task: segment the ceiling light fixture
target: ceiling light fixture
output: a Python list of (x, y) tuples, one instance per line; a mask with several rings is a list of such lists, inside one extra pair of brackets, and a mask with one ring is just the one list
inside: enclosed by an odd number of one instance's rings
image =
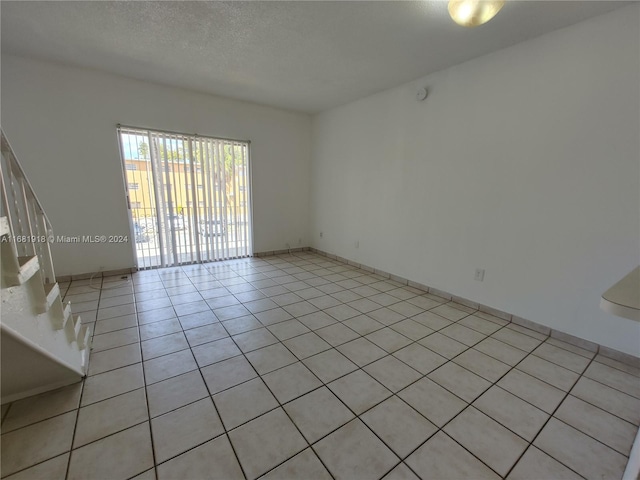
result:
[(448, 6), (448, 10), (451, 17), (457, 24), (467, 27), (473, 27), (481, 25), (487, 22), (497, 14), (503, 6), (505, 2), (504, 0), (449, 0)]

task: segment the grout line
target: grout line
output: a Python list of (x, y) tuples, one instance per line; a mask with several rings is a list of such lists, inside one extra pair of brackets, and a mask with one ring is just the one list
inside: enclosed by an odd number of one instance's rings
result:
[[(469, 349), (474, 347), (479, 343), (483, 341), (487, 338), (493, 338), (492, 335), (501, 330), (509, 326), (511, 324), (507, 323), (507, 324), (501, 325), (499, 329), (494, 332), (488, 335), (482, 332), (478, 332), (478, 331), (472, 328), (470, 329), (472, 330), (479, 333), (483, 335), (484, 338), (475, 343), (471, 346), (465, 345), (466, 349), (453, 357), (447, 360), (446, 362), (439, 366), (429, 372), (429, 374), (422, 374), (420, 371), (420, 378), (419, 378), (413, 382), (407, 385), (397, 392), (395, 392), (391, 391), (391, 397), (388, 397), (384, 399), (360, 414), (360, 415), (357, 415), (354, 417), (360, 419), (360, 416), (374, 408), (381, 403), (395, 396), (401, 400), (405, 403), (401, 398), (397, 396), (397, 393), (407, 388), (414, 383), (415, 383), (427, 377), (428, 379), (428, 375), (432, 372), (436, 370), (447, 363), (452, 362), (454, 358), (456, 358), (469, 350)], [(421, 339), (414, 340), (411, 338), (408, 339), (412, 342), (401, 348), (405, 348), (414, 344), (417, 343), (424, 338), (433, 334), (434, 333), (444, 329), (455, 323), (457, 323), (470, 315), (471, 315), (476, 312), (471, 313), (471, 314), (465, 311), (466, 312), (463, 312), (468, 314), (456, 321), (452, 321), (448, 319), (447, 320), (451, 322), (450, 324), (445, 326), (438, 329), (430, 328), (432, 327), (427, 327), (421, 323), (419, 321), (418, 323), (426, 328), (428, 328), (433, 331), (424, 337), (419, 338)], [(509, 364), (509, 370), (503, 375), (487, 389), (485, 389), (481, 395), (493, 386), (495, 386), (498, 381), (514, 369), (515, 369), (517, 365), (527, 358), (529, 356), (535, 353), (532, 353), (537, 350), (537, 348), (548, 340), (549, 337), (548, 337), (541, 341), (542, 340), (536, 339), (540, 342), (539, 345), (534, 348), (534, 349), (527, 353), (527, 355), (517, 363), (513, 366)], [(303, 366), (308, 370), (310, 370), (303, 361), (314, 356), (318, 355), (327, 351), (329, 351), (332, 349), (338, 351), (340, 354), (340, 351), (336, 348), (349, 342), (343, 342), (345, 343), (335, 345), (331, 345), (331, 348), (322, 352), (318, 352), (318, 353), (308, 357), (305, 357), (305, 359), (301, 360), (294, 354), (297, 360), (293, 363), (294, 364), (297, 363), (302, 363)], [(319, 380), (321, 384), (320, 386), (295, 398), (290, 400), (289, 401), (285, 403), (289, 403), (309, 393), (323, 387), (327, 387), (331, 392), (331, 390), (328, 386), (328, 384), (319, 379)], [(343, 319), (345, 320), (340, 320), (333, 324), (318, 328), (310, 331), (317, 334), (315, 335), (317, 335), (321, 338), (316, 332), (321, 329), (326, 328), (330, 326), (337, 325), (343, 325), (348, 328), (350, 328), (342, 322), (350, 319)], [(239, 317), (235, 317), (235, 318), (217, 322), (213, 322), (212, 324), (199, 325), (192, 328), (198, 328), (204, 326), (220, 323), (227, 333), (229, 333), (229, 331), (225, 325), (224, 326), (224, 322), (229, 321), (235, 320), (237, 318), (241, 318)], [(404, 320), (414, 318), (412, 317), (406, 317), (402, 315), (404, 318), (398, 322), (393, 323), (388, 325), (384, 325), (379, 329), (374, 331), (379, 331), (385, 328), (390, 328), (395, 332), (401, 335), (403, 335), (402, 333), (398, 332), (397, 332), (392, 328), (391, 327), (397, 323), (404, 321)], [(215, 362), (212, 364), (207, 365), (202, 367), (198, 364), (197, 368), (199, 371), (201, 375), (206, 387), (210, 397), (213, 400), (211, 393), (210, 394), (209, 388), (205, 381), (201, 371), (202, 368), (224, 361), (225, 360), (220, 360), (219, 362)], [(391, 352), (389, 352), (385, 350), (385, 355), (381, 358), (385, 358), (389, 356), (392, 356), (403, 363), (403, 364), (407, 365), (411, 368), (414, 368), (404, 362), (400, 359), (394, 356), (395, 355), (393, 354), (402, 349), (398, 349)], [(469, 403), (465, 401), (467, 405), (464, 409), (455, 416), (441, 428), (438, 428), (435, 432), (440, 431), (452, 420), (468, 408), (480, 395), (479, 396), (475, 398), (472, 402)], [(366, 375), (370, 375), (365, 371), (363, 369), (364, 366), (365, 368), (368, 364), (367, 365), (357, 366), (357, 369), (342, 376), (335, 379), (332, 379), (330, 383), (336, 380), (352, 373), (358, 370), (363, 370)], [(258, 272), (255, 268), (249, 267), (250, 268), (242, 269), (248, 271), (247, 275), (265, 274), (262, 272)], [(278, 322), (274, 324), (265, 325), (257, 319), (253, 313), (251, 313), (251, 316), (264, 326), (260, 327), (257, 328), (264, 328), (268, 331), (270, 332), (269, 328), (268, 327), (272, 325), (275, 325), (283, 322)], [(145, 382), (145, 393), (147, 388), (146, 381), (146, 377), (144, 371), (144, 365), (145, 361), (142, 356), (142, 350), (141, 352), (141, 366), (143, 369), (143, 378)], [(307, 283), (303, 280), (299, 279), (295, 280), (297, 281), (284, 283), (282, 284), (278, 284), (278, 286), (281, 286), (288, 290), (286, 286), (287, 284), (288, 283), (296, 283), (300, 282)], [(192, 347), (187, 340), (188, 346), (189, 344), (188, 348), (191, 352), (193, 356), (193, 348), (194, 348), (201, 345), (205, 345), (212, 342), (206, 342), (203, 344), (197, 345)], [(286, 341), (290, 339), (280, 340), (280, 339), (276, 337), (277, 341), (277, 342), (271, 345), (275, 345), (279, 343), (283, 344), (285, 348), (289, 351), (290, 351), (284, 343), (284, 341)], [(324, 436), (317, 440), (314, 444), (316, 443), (327, 436), (330, 435), (344, 425), (341, 425), (341, 426), (328, 433)], [(254, 418), (249, 420), (243, 424), (234, 427), (234, 429), (239, 427), (251, 421), (256, 419), (265, 414), (269, 412), (265, 412), (258, 416)], [(78, 412), (76, 418), (76, 425), (74, 428), (74, 436), (72, 439), (72, 447), (73, 445), (73, 440), (75, 436), (75, 427), (77, 427), (77, 423), (79, 414), (79, 410), (82, 407), (78, 406), (77, 410)], [(147, 402), (147, 409), (149, 417), (149, 421), (150, 429), (151, 431), (151, 421), (149, 409), (148, 404), (148, 396), (145, 395)], [(258, 376), (253, 378), (260, 378), (262, 382), (266, 385), (268, 390), (271, 392), (271, 390), (268, 386), (264, 380), (262, 375), (258, 374)], [(562, 404), (569, 394), (569, 392), (567, 392), (564, 397), (563, 399), (558, 405), (554, 411), (555, 414), (555, 412)], [(405, 459), (409, 457), (414, 451), (428, 441), (429, 439), (426, 440), (426, 441), (421, 444), (413, 451), (404, 457)], [(300, 431), (298, 427), (294, 421), (290, 418), (288, 414), (284, 408), (283, 409), (298, 431)], [(245, 359), (247, 361), (249, 360), (248, 359), (245, 354), (250, 352), (245, 352), (241, 349), (240, 348), (241, 354)], [(163, 288), (166, 293), (166, 287), (162, 278), (162, 277), (158, 276), (160, 281), (163, 286)], [(282, 404), (274, 394), (274, 397), (280, 406), (275, 408), (282, 408), (284, 404)], [(155, 461), (155, 452), (153, 448), (153, 436), (152, 439), (152, 449), (154, 456), (154, 469), (156, 468)], [(397, 297), (396, 296), (397, 301), (394, 304), (407, 301), (408, 299), (404, 300)], [(574, 381), (574, 386), (581, 377), (582, 379), (584, 372), (584, 370), (582, 374), (578, 373), (578, 378), (575, 383)], [(314, 268), (311, 270), (306, 270), (310, 272), (314, 270), (326, 269), (323, 267), (317, 267), (319, 268)], [(68, 453), (70, 453), (69, 460), (69, 462), (67, 466), (67, 472), (70, 464), (72, 450)], [(360, 338), (366, 338), (366, 335), (361, 335), (360, 333), (356, 332), (355, 332), (359, 337)], [(509, 329), (517, 333), (518, 333), (526, 335), (526, 333), (521, 332), (514, 329)], [(594, 355), (590, 360), (589, 364), (590, 366), (593, 361), (595, 361), (595, 356), (597, 355)], [(242, 333), (248, 333), (254, 330), (248, 330), (247, 332), (243, 332), (237, 333), (234, 336), (240, 335)], [(185, 274), (189, 279), (190, 282), (192, 277), (190, 277), (183, 272), (185, 271), (181, 271), (179, 272), (175, 272), (178, 273)], [(249, 300), (245, 302), (240, 301), (240, 305), (251, 302), (253, 300)], [(290, 338), (295, 338), (302, 335), (306, 334), (311, 332), (305, 332), (305, 333), (300, 334)], [(289, 366), (293, 364), (288, 364), (290, 365), (283, 366), (273, 371), (276, 371)], [(217, 411), (217, 407), (213, 401), (215, 409), (218, 414), (218, 417), (221, 419), (219, 412)], [(311, 262), (306, 266), (319, 266), (316, 264)], [(338, 305), (345, 305), (350, 302), (345, 303), (338, 299), (337, 300), (341, 303)], [(275, 270), (279, 269), (283, 271), (285, 271), (276, 266), (275, 269), (271, 269), (268, 271), (275, 271)], [(202, 275), (194, 276), (194, 278), (199, 278), (204, 276), (208, 276), (206, 274)], [(397, 464), (392, 468), (392, 469), (397, 467), (400, 463), (404, 463), (404, 460), (402, 460)], [(356, 287), (351, 287), (354, 288), (359, 288), (363, 286), (367, 286), (370, 284), (364, 284)], [(231, 338), (237, 346), (237, 344), (233, 338), (234, 337), (230, 335), (229, 337), (223, 337), (226, 338)], [(224, 288), (232, 295), (236, 296), (234, 295), (240, 294), (238, 293), (234, 294), (229, 291), (225, 286)], [(140, 331), (140, 327), (143, 325), (141, 325), (137, 322), (136, 321), (139, 333)], [(185, 334), (185, 330), (182, 326), (182, 324), (180, 324), (183, 335)], [(364, 277), (369, 276), (367, 272), (362, 275), (360, 275), (360, 277)], [(207, 270), (209, 273), (209, 275), (213, 275), (215, 278), (215, 274), (213, 273), (208, 269)], [(244, 278), (242, 274), (236, 272), (238, 277), (243, 278)], [(425, 311), (429, 310), (425, 310), (420, 307), (417, 307), (424, 311), (413, 316), (419, 315)], [(141, 349), (141, 345), (142, 341), (141, 339), (137, 342), (133, 342), (139, 344)], [(349, 279), (355, 279), (360, 278), (357, 276), (355, 277), (346, 277)], [(292, 319), (288, 319), (290, 320), (294, 319), (298, 321), (300, 317), (295, 317), (295, 315)], [(183, 349), (176, 352), (172, 352), (169, 354), (177, 353), (185, 350), (187, 349)], [(233, 386), (228, 389), (222, 390), (225, 391), (235, 387), (236, 386), (241, 385), (239, 384)], [(368, 315), (367, 314), (360, 312), (357, 316), (364, 315)], [(489, 416), (492, 420), (496, 421), (498, 424), (502, 425), (501, 423)], [(344, 291), (350, 291), (353, 289), (349, 288), (345, 288)], [(302, 298), (301, 301), (308, 301), (313, 299), (306, 299)], [(497, 361), (501, 361), (500, 359), (494, 358), (489, 355), (491, 358)], [(268, 471), (270, 471), (279, 466), (280, 464), (273, 467)], [(227, 271), (233, 271), (233, 267), (229, 267), (229, 270), (224, 270)], [(11, 408), (11, 404), (10, 406), (6, 413), (5, 414), (5, 418), (8, 413), (10, 408)], [(278, 265), (279, 264), (283, 263), (285, 264), (289, 263), (284, 261), (282, 262), (278, 262)], [(365, 422), (363, 420), (363, 422), (368, 429), (371, 430)], [(200, 290), (199, 290), (196, 285), (196, 290), (200, 295)], [(279, 276), (274, 276), (270, 278), (282, 278)], [(377, 295), (380, 293), (372, 295), (368, 297), (362, 297), (367, 299), (371, 296)], [(175, 311), (175, 305), (172, 305), (173, 310), (174, 308), (174, 313), (178, 313), (176, 312)], [(382, 306), (381, 308), (376, 310), (380, 310), (388, 307)], [(380, 383), (378, 380), (372, 377), (375, 382)], [(227, 431), (225, 426), (224, 428), (224, 424), (223, 422), (223, 427), (225, 430), (225, 434), (228, 434), (226, 433)], [(133, 283), (134, 293), (135, 296), (135, 283)], [(166, 355), (162, 355), (153, 358), (160, 358)], [(317, 375), (312, 371), (311, 372), (317, 379)], [(558, 365), (548, 360), (543, 358), (543, 360), (549, 361), (555, 365)], [(340, 402), (344, 404), (340, 398), (336, 396)], [(229, 442), (231, 445), (233, 450), (233, 445), (229, 438)], [(406, 288), (406, 286), (402, 286), (402, 285), (397, 288)], [(248, 363), (253, 367), (255, 371), (255, 368), (251, 362)], [(532, 377), (538, 380), (545, 382), (542, 380), (537, 378), (538, 377)], [(513, 347), (512, 345), (507, 344), (509, 347), (516, 348), (518, 347)], [(173, 376), (163, 380), (166, 380), (170, 378), (174, 378), (177, 376)], [(607, 385), (606, 386), (615, 390), (618, 390), (614, 388)], [(538, 436), (541, 431), (544, 426), (538, 431)], [(592, 379), (590, 379), (598, 383), (601, 383), (596, 380)], [(553, 415), (552, 413), (547, 421), (548, 422), (549, 420)], [(178, 320), (178, 322), (180, 317), (177, 316), (173, 318), (179, 319)], [(158, 337), (153, 337), (156, 338), (160, 338), (165, 335), (162, 335)], [(314, 452), (318, 458), (320, 457), (315, 452), (315, 450), (314, 449)], [(294, 293), (295, 295), (295, 291), (289, 291), (290, 293)], [(444, 302), (442, 306), (450, 302)], [(321, 309), (317, 311), (323, 311), (327, 309), (325, 309)], [(92, 336), (95, 332), (95, 330), (92, 330)], [(375, 432), (373, 432), (375, 436), (379, 438)], [(238, 459), (238, 463), (241, 465), (237, 456), (236, 454), (236, 458)], [(188, 305), (188, 303), (184, 303), (186, 304), (178, 304), (181, 305)], [(501, 341), (498, 339), (494, 338), (495, 341)], [(470, 372), (470, 373), (474, 374), (476, 373), (469, 370)], [(386, 445), (385, 441), (380, 440), (382, 441), (384, 445)], [(350, 270), (357, 270), (357, 268), (353, 268)], [(526, 448), (522, 455), (528, 450)], [(324, 466), (324, 461), (323, 463), (321, 458), (320, 460), (321, 462)], [(414, 298), (421, 295), (415, 295), (415, 297), (410, 297)], [(121, 395), (130, 392), (125, 392), (121, 394), (119, 395)], [(79, 401), (79, 405), (80, 405), (82, 396)], [(183, 452), (178, 455), (181, 455), (187, 452)], [(181, 375), (186, 373), (190, 373), (188, 372), (183, 372)], [(303, 436), (305, 435), (302, 435), (305, 440), (306, 442), (306, 437)], [(327, 275), (333, 275), (333, 273), (329, 274), (324, 274)], [(374, 362), (379, 360), (381, 359), (375, 359)], [(531, 445), (533, 441), (533, 440), (528, 444)], [(289, 460), (291, 457), (284, 461), (285, 462)], [(311, 286), (308, 288), (316, 288), (312, 286)], [(436, 308), (441, 305), (439, 305), (432, 308)], [(107, 319), (102, 319), (99, 321), (105, 320), (109, 320)], [(106, 351), (111, 349), (106, 349), (102, 351)], [(207, 442), (212, 440), (213, 439), (208, 439)], [(393, 449), (390, 449), (391, 451), (395, 453)], [(301, 452), (297, 452), (295, 456), (297, 455)], [(113, 347), (111, 348), (116, 348), (121, 347), (119, 346), (117, 347)], [(83, 383), (83, 387), (82, 387), (84, 390), (84, 380)], [(335, 264), (339, 265), (339, 263), (335, 262)], [(143, 285), (144, 283), (144, 282), (140, 284), (138, 285)], [(134, 308), (135, 306), (137, 302), (135, 302), (134, 304)], [(208, 305), (210, 310), (212, 310), (209, 305), (207, 304)], [(122, 368), (125, 366), (120, 366), (122, 367), (118, 367), (118, 368)], [(351, 410), (347, 405), (347, 407), (351, 412)], [(517, 461), (513, 466), (517, 465)], [(570, 352), (576, 354), (573, 352), (568, 351), (570, 350), (565, 350)], [(294, 277), (295, 274), (290, 275)], [(340, 279), (336, 281), (343, 281)], [(555, 347), (561, 348), (563, 348), (559, 346)], [(255, 349), (251, 351), (254, 351), (259, 349)], [(434, 353), (439, 355), (436, 351)], [(158, 323), (156, 322), (149, 322), (152, 323)], [(537, 434), (535, 438), (534, 436), (534, 441), (537, 436)], [(247, 266), (247, 263), (243, 264)], [(258, 292), (261, 289), (257, 289)], [(464, 367), (461, 367), (466, 369), (464, 370), (468, 370)], [(220, 392), (216, 392), (216, 394), (218, 393), (222, 393)], [(514, 395), (516, 395), (510, 392), (508, 392)], [(175, 411), (176, 409), (172, 410), (170, 411)], [(606, 412), (610, 414), (612, 413), (610, 412)], [(131, 426), (130, 426), (126, 428), (131, 428)], [(306, 444), (309, 444), (308, 440)], [(271, 288), (269, 287), (263, 287), (266, 288)], [(111, 398), (116, 398), (114, 397), (108, 397)], [(201, 400), (202, 399), (198, 399), (197, 401)], [(584, 401), (588, 404), (589, 402)], [(278, 308), (278, 307), (274, 307), (275, 308), (273, 309)], [(97, 316), (97, 311), (96, 313), (96, 318)], [(107, 371), (103, 372), (101, 373), (107, 373), (105, 372)], [(623, 392), (621, 392), (625, 394), (627, 393)], [(234, 455), (235, 453), (235, 448), (234, 450)], [(329, 267), (332, 268), (336, 268), (334, 267)], [(173, 287), (168, 287), (171, 288), (175, 288)], [(152, 291), (156, 291), (154, 290), (149, 290)], [(384, 292), (379, 292), (382, 293), (386, 293)], [(195, 312), (198, 313), (202, 313), (200, 312)], [(115, 318), (119, 318), (117, 317), (112, 317)], [(178, 332), (173, 332), (176, 333), (180, 333)], [(424, 415), (420, 414), (421, 415), (424, 417)], [(334, 293), (338, 293), (340, 292), (336, 292)], [(266, 298), (270, 298), (272, 297), (268, 297)], [(485, 321), (489, 321), (491, 320), (487, 320)], [(469, 328), (471, 327), (467, 327), (465, 328)], [(190, 330), (192, 329), (188, 329), (186, 330)], [(108, 332), (106, 333), (110, 333), (112, 332)], [(151, 340), (153, 339), (149, 339), (147, 340)], [(259, 348), (263, 348), (265, 347), (261, 347)], [(233, 358), (235, 357), (231, 357), (229, 358)], [(574, 372), (572, 373), (576, 373), (578, 372)], [(335, 394), (331, 393), (335, 396)], [(273, 411), (273, 409), (269, 411)], [(197, 447), (193, 447), (191, 448), (195, 448)], [(239, 299), (236, 298), (238, 301)], [(526, 372), (522, 372), (525, 373), (526, 375)], [(483, 378), (482, 376), (479, 377)], [(595, 406), (598, 408), (600, 407)], [(352, 420), (349, 421), (353, 421), (353, 418)], [(217, 278), (216, 281), (218, 281)], [(279, 307), (280, 308), (282, 308), (283, 307)], [(429, 351), (431, 351), (430, 348)], [(369, 362), (372, 363), (374, 363), (373, 362)], [(240, 383), (244, 383), (246, 382), (244, 382)], [(289, 268), (291, 267), (286, 267)], [(133, 275), (132, 278), (133, 280)], [(385, 281), (387, 280), (382, 280)], [(140, 293), (142, 292), (137, 292)], [(114, 297), (109, 297), (112, 298)], [(213, 297), (216, 298), (218, 297)], [(149, 310), (152, 311), (154, 310)], [(352, 318), (354, 317), (349, 317)], [(369, 332), (372, 333), (374, 332)], [(536, 337), (531, 337), (534, 338)], [(100, 352), (95, 352), (98, 353)], [(229, 359), (224, 359), (227, 360)], [(611, 367), (614, 368), (616, 367)], [(586, 372), (586, 367), (585, 370)], [(190, 371), (191, 372), (194, 370)], [(628, 372), (623, 372), (626, 373)], [(183, 407), (178, 407), (181, 408)], [(602, 410), (605, 411), (607, 410)], [(64, 412), (67, 413), (69, 412)], [(168, 413), (170, 412), (165, 412)], [(151, 434), (152, 436), (152, 431)], [(104, 438), (106, 437), (101, 437)], [(216, 438), (218, 437), (213, 437)], [(191, 449), (187, 450), (188, 451)], [(174, 458), (176, 457), (171, 457)], [(326, 464), (325, 467), (326, 469)], [(26, 467), (29, 468), (31, 467)]]

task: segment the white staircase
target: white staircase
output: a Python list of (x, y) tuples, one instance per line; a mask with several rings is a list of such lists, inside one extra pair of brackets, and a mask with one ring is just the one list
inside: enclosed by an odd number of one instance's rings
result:
[(0, 203), (1, 293), (0, 325), (1, 359), (1, 404), (80, 381), (85, 376), (89, 353), (88, 345), (90, 332), (78, 316), (71, 313), (71, 304), (63, 305), (59, 286), (55, 279), (50, 249), (52, 231), (50, 223), (9, 144), (3, 131), (1, 137), (1, 173), (2, 199)]

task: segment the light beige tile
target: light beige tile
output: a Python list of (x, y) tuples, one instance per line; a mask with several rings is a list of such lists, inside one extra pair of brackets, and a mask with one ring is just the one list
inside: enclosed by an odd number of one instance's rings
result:
[(69, 465), (68, 480), (84, 480), (88, 478), (107, 478), (115, 480), (128, 478), (143, 472), (153, 466), (153, 458), (150, 433), (148, 422), (139, 425), (107, 437), (73, 451)]
[(497, 385), (531, 404), (548, 413), (552, 413), (565, 396), (564, 392), (538, 379), (516, 369), (513, 369), (498, 382)]
[(434, 332), (435, 331), (411, 319), (407, 319), (392, 325), (391, 328), (412, 340), (416, 341)]
[(404, 463), (401, 463), (397, 466), (382, 479), (384, 480), (419, 480), (419, 476), (418, 478)]
[(145, 360), (149, 360), (153, 358), (189, 348), (189, 345), (183, 332), (178, 332), (176, 333), (170, 334), (144, 341), (141, 343), (143, 358)]
[(457, 323), (447, 326), (438, 332), (468, 346), (472, 346), (478, 343), (484, 339), (486, 335)]
[(501, 478), (443, 432), (441, 430), (407, 458), (406, 463), (423, 478), (452, 479), (470, 479), (497, 480)]
[(128, 305), (123, 305), (104, 308), (100, 308), (98, 312), (97, 320), (101, 320), (109, 318), (117, 317), (131, 314), (136, 312), (136, 308), (134, 304), (126, 304)]
[(327, 383), (351, 372), (359, 368), (346, 357), (334, 349), (332, 349), (308, 358), (302, 362), (323, 382)]
[(499, 474), (504, 477), (520, 457), (528, 445), (525, 441), (492, 419), (473, 407), (469, 407), (443, 428), (445, 432)]
[(417, 306), (425, 310), (430, 310), (442, 304), (444, 300), (441, 301), (421, 295), (408, 299), (407, 301), (412, 304)]
[(366, 372), (394, 393), (421, 378), (421, 374), (396, 358), (389, 355), (368, 365), (363, 368)]
[(534, 355), (578, 373), (582, 373), (588, 365), (590, 360), (584, 357), (557, 347), (545, 342), (541, 344), (538, 348), (532, 352)]
[(2, 434), (7, 433), (11, 431), (78, 408), (82, 389), (82, 383), (77, 383), (72, 385), (38, 395), (13, 402), (10, 410), (2, 424)]
[(260, 375), (268, 373), (277, 369), (296, 362), (297, 358), (281, 343), (272, 345), (247, 353), (246, 357)]
[(447, 359), (424, 347), (416, 343), (415, 343), (395, 352), (393, 356), (399, 359), (421, 373), (426, 375), (447, 361)]
[(428, 377), (467, 402), (471, 402), (491, 386), (489, 382), (477, 375), (451, 362), (440, 367), (432, 372)]
[(317, 330), (314, 332), (334, 347), (355, 339), (359, 337), (358, 333), (341, 323), (337, 323)]
[(338, 351), (339, 351), (357, 365), (361, 367), (387, 355), (385, 351), (374, 344), (365, 338), (360, 338), (336, 347)]
[(450, 359), (458, 355), (470, 347), (437, 332), (436, 332), (420, 340), (418, 343), (448, 359)]
[(636, 376), (636, 377), (640, 377), (640, 368), (622, 362), (605, 356), (601, 354), (598, 354), (595, 359), (595, 361)]
[(192, 351), (199, 366), (202, 367), (243, 354), (232, 339), (228, 337), (214, 341), (193, 347), (192, 346)]
[(204, 312), (199, 312), (181, 316), (177, 317), (184, 330), (186, 330), (218, 322), (219, 321), (217, 317), (213, 312), (209, 311), (202, 311)]
[(140, 326), (140, 337), (142, 341), (182, 331), (181, 323), (176, 318), (168, 320), (150, 323)]
[(401, 314), (406, 317), (411, 317), (419, 314), (425, 311), (424, 309), (405, 301), (402, 301), (389, 306), (389, 309)]
[(175, 353), (162, 356), (144, 362), (145, 381), (147, 385), (154, 383), (197, 369), (197, 365), (190, 350), (184, 350)]
[(593, 362), (584, 372), (584, 376), (597, 381), (615, 389), (640, 399), (640, 380), (636, 376), (597, 362)]
[(267, 480), (300, 479), (327, 480), (332, 480), (331, 476), (319, 460), (311, 448), (308, 448), (260, 478)]
[(385, 327), (383, 324), (365, 315), (359, 315), (359, 316), (351, 318), (341, 323), (361, 335), (366, 335), (381, 329)]
[(536, 348), (542, 341), (507, 328), (504, 328), (491, 335), (491, 337), (527, 352), (530, 352)]
[(281, 308), (274, 308), (276, 309), (269, 310), (262, 312), (257, 313), (255, 316), (262, 324), (266, 326), (275, 324), (283, 321), (292, 319), (293, 317), (287, 312)]
[(140, 347), (138, 343), (128, 345), (91, 353), (89, 367), (88, 375), (91, 376), (102, 373), (122, 367), (142, 362)]
[(251, 379), (257, 376), (255, 371), (249, 362), (242, 356), (237, 356), (232, 358), (210, 365), (201, 369), (202, 374), (209, 390), (212, 395), (219, 392), (227, 389)]
[(385, 307), (368, 313), (367, 316), (368, 316), (387, 326), (394, 324), (406, 318), (402, 315), (390, 309)]
[(472, 348), (464, 352), (453, 359), (453, 362), (473, 372), (491, 382), (495, 382), (510, 370), (511, 366), (501, 362)]
[(638, 430), (636, 426), (579, 399), (570, 395), (565, 400), (560, 406), (554, 416), (573, 427), (614, 449), (625, 456), (629, 456), (630, 450)]
[(175, 310), (171, 307), (167, 307), (154, 310), (143, 312), (138, 312), (138, 324), (143, 325), (150, 323), (176, 318)]
[(313, 448), (336, 480), (350, 480), (356, 478), (380, 478), (399, 462), (398, 457), (375, 436), (359, 419), (355, 419), (350, 422), (317, 443)]
[(297, 320), (295, 319), (285, 321), (268, 326), (269, 331), (282, 341), (306, 333), (310, 331), (307, 327)]
[(1, 435), (1, 453), (2, 475), (8, 475), (62, 454), (70, 450), (77, 411), (72, 411), (8, 433)]
[(430, 311), (439, 315), (449, 320), (456, 322), (469, 315), (469, 313), (453, 307), (449, 304), (443, 304), (431, 309)]
[(548, 414), (501, 388), (496, 386), (493, 386), (473, 403), (473, 406), (511, 430), (526, 440), (531, 442), (550, 416)]
[(636, 398), (597, 382), (582, 376), (570, 393), (571, 394), (623, 419), (628, 421), (636, 425), (640, 425), (640, 401)]
[(555, 387), (568, 392), (579, 378), (579, 374), (566, 369), (557, 365), (535, 356), (531, 355), (517, 365), (517, 369), (546, 382)]
[(441, 427), (466, 407), (467, 403), (428, 378), (424, 378), (404, 389), (397, 394), (401, 398), (436, 425)]
[(155, 468), (152, 468), (148, 470), (147, 471), (135, 476), (130, 480), (156, 480), (156, 475)]
[(222, 435), (171, 460), (158, 466), (158, 480), (193, 479), (232, 480), (245, 480), (242, 472), (226, 435)]
[(412, 340), (405, 336), (388, 327), (386, 327), (368, 334), (365, 338), (384, 350), (389, 353), (392, 353), (412, 343)]
[(259, 328), (261, 328), (264, 326), (252, 315), (249, 315), (241, 317), (222, 322), (221, 323), (229, 335), (234, 335), (242, 333)]
[(514, 366), (522, 360), (528, 353), (512, 346), (490, 337), (484, 340), (473, 347), (473, 349), (477, 350), (498, 360), (509, 365)]
[(268, 411), (278, 407), (278, 403), (266, 386), (261, 378), (255, 378), (246, 382), (217, 394), (212, 397), (219, 412), (226, 429), (230, 430)]
[(318, 308), (312, 304), (306, 301), (304, 301), (284, 306), (283, 308), (294, 317), (297, 318), (301, 316), (306, 315), (318, 311)]
[(277, 343), (278, 339), (268, 330), (266, 328), (263, 328), (236, 335), (232, 337), (238, 346), (244, 353)]
[(320, 386), (321, 382), (302, 362), (298, 362), (270, 373), (263, 376), (264, 380), (279, 402), (284, 403), (300, 396)]
[[(95, 334), (97, 335), (111, 332), (128, 328), (137, 327), (137, 318), (135, 314), (131, 314), (123, 316), (99, 321), (95, 323)], [(84, 318), (84, 315), (81, 317)]]
[[(229, 436), (247, 477), (253, 479), (261, 475), (307, 447), (307, 443), (281, 408), (278, 408), (247, 423), (229, 432)], [(273, 438), (280, 439), (276, 443)]]
[(314, 443), (322, 437), (351, 420), (354, 416), (352, 412), (329, 390), (324, 386), (290, 402), (283, 406), (286, 411), (303, 434), (309, 443)]
[(121, 346), (139, 342), (138, 328), (134, 327), (93, 336), (92, 343), (92, 352), (96, 352)]
[(309, 332), (284, 341), (284, 345), (300, 360), (332, 348), (331, 346), (320, 337), (313, 332)]
[(361, 419), (401, 458), (405, 457), (437, 431), (437, 427), (427, 420), (415, 410), (395, 396), (384, 401), (362, 415)]
[(343, 377), (328, 384), (328, 386), (336, 396), (358, 415), (362, 413), (393, 394), (389, 390), (365, 372), (360, 369)]
[(377, 303), (369, 299), (365, 298), (360, 298), (349, 301), (348, 305), (362, 313), (366, 313), (380, 308), (380, 304)]
[(148, 421), (149, 417), (147, 409), (145, 390), (141, 388), (112, 398), (83, 407), (79, 411), (74, 443), (74, 449), (119, 431), (123, 430), (140, 423)]
[(588, 479), (621, 478), (627, 462), (626, 457), (601, 443), (556, 419), (552, 418), (546, 425), (534, 442), (535, 446), (581, 475)]
[[(99, 306), (101, 310), (107, 307), (111, 307), (116, 306), (130, 304), (134, 303), (134, 297), (132, 293), (116, 296), (108, 297), (101, 296)], [(102, 289), (106, 294), (109, 290)]]
[(137, 389), (144, 386), (143, 368), (141, 364), (135, 364), (86, 378), (85, 381), (81, 404), (83, 406), (93, 403)]
[(205, 398), (155, 418), (151, 422), (152, 427), (156, 462), (160, 463), (185, 451), (224, 433), (224, 429), (213, 404), (210, 398)]
[(475, 315), (471, 315), (464, 318), (457, 323), (459, 324), (472, 329), (481, 333), (485, 335), (491, 335), (502, 327), (495, 323), (479, 317)]
[(433, 330), (437, 331), (442, 329), (453, 323), (449, 320), (430, 311), (427, 311), (413, 317), (412, 316), (412, 320), (425, 326)]
[(66, 453), (57, 457), (56, 457), (7, 477), (2, 477), (10, 480), (65, 480), (70, 453)]
[(580, 480), (583, 478), (562, 464), (533, 446), (530, 446), (523, 456), (512, 470), (507, 479), (512, 480), (553, 479), (556, 480)]
[(208, 396), (208, 392), (200, 374), (198, 371), (194, 371), (156, 383), (147, 387), (149, 411), (151, 418), (155, 417)]

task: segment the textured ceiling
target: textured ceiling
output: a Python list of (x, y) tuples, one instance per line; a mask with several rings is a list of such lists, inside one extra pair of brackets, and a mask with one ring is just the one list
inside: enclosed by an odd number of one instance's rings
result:
[(509, 1), (495, 19), (476, 29), (460, 28), (448, 18), (446, 1), (266, 2), (137, 2), (72, 1), (16, 2), (2, 0), (0, 5), (2, 52), (98, 69), (139, 79), (311, 113), (342, 104), (602, 13), (625, 5), (614, 1)]

